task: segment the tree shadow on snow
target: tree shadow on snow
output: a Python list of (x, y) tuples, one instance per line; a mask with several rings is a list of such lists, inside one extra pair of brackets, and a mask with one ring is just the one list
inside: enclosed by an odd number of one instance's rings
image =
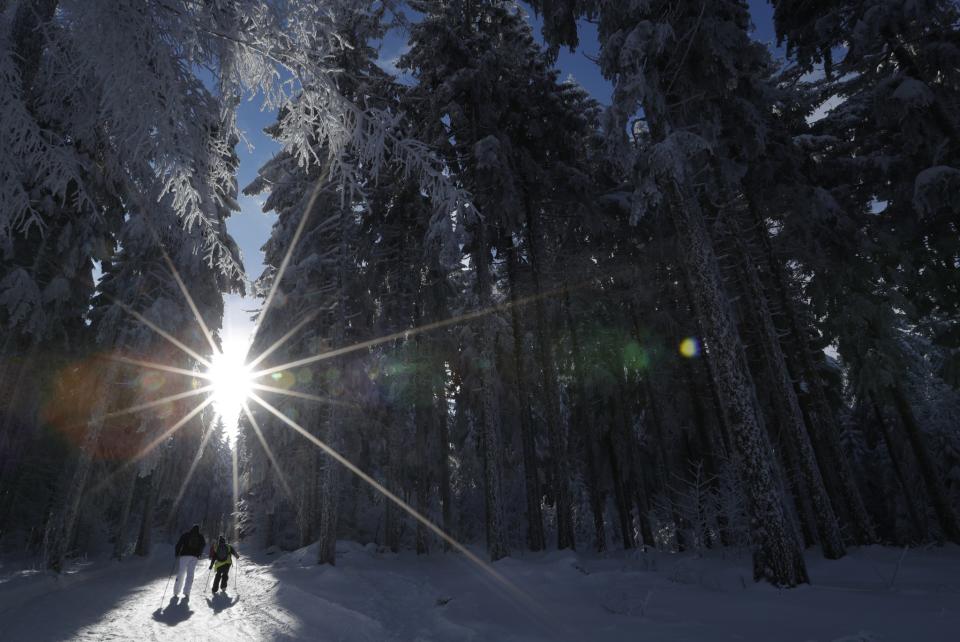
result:
[(178, 603), (176, 596), (170, 600), (166, 608), (158, 608), (153, 614), (153, 619), (172, 627), (177, 625), (191, 617), (193, 613), (189, 607), (189, 601), (183, 600)]
[(208, 597), (206, 600), (211, 609), (213, 610), (215, 615), (220, 613), (222, 611), (233, 606), (239, 602), (239, 595), (232, 598), (224, 593), (219, 593), (214, 595), (212, 599)]
[[(59, 578), (55, 577), (45, 578), (45, 585), (35, 586), (39, 593), (28, 600), (9, 603), (16, 611), (4, 613), (0, 626), (0, 640), (56, 640), (75, 639), (89, 634), (87, 630), (104, 631), (111, 626), (108, 614), (123, 617), (136, 613), (142, 618), (158, 604), (164, 585), (171, 572), (169, 556), (157, 555), (148, 559), (134, 557), (124, 561), (99, 564), (93, 573), (79, 572)], [(0, 610), (7, 606), (4, 599), (0, 597)]]

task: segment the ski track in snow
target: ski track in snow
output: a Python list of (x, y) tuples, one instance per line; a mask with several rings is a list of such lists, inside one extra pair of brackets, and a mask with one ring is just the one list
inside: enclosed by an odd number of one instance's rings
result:
[(528, 594), (542, 613), (531, 613), (459, 556), (438, 554), (418, 559), (414, 554), (381, 554), (372, 547), (340, 542), (338, 567), (317, 567), (315, 546), (274, 558), (241, 559), (239, 578), (233, 569), (227, 597), (210, 595), (208, 570), (200, 564), (189, 604), (170, 604), (172, 580), (162, 609), (160, 602), (172, 560), (169, 546), (158, 547), (151, 559), (83, 564), (58, 577), (47, 573), (13, 572), (0, 563), (0, 641), (84, 640), (608, 640), (841, 642), (954, 641), (960, 626), (960, 547), (907, 551), (877, 547), (856, 550), (843, 560), (827, 562), (814, 553), (807, 556), (814, 585), (783, 592), (751, 581), (748, 558), (657, 554), (615, 554), (608, 557), (556, 552), (500, 561), (495, 567)]

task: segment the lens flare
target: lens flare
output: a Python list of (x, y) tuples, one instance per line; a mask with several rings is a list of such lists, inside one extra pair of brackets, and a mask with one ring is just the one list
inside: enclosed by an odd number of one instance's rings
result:
[(650, 357), (647, 350), (637, 341), (630, 341), (623, 347), (623, 357), (624, 365), (627, 369), (635, 371), (644, 371), (650, 366)]
[(690, 359), (698, 357), (700, 355), (701, 347), (700, 342), (695, 337), (686, 337), (680, 342), (678, 350), (683, 357)]
[(286, 390), (290, 389), (297, 383), (297, 377), (290, 371), (282, 371), (280, 372), (275, 372), (270, 375), (271, 385)]

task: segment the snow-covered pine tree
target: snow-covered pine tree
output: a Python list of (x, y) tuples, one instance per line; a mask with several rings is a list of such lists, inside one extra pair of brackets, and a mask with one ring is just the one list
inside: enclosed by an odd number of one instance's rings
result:
[(960, 160), (960, 137), (955, 108), (959, 100), (955, 42), (960, 24), (957, 3), (931, 0), (913, 3), (851, 1), (831, 4), (816, 18), (793, 2), (776, 2), (775, 20), (778, 34), (803, 70), (813, 70), (821, 62), (828, 75), (816, 83), (821, 103), (810, 134), (804, 140), (816, 162), (825, 215), (858, 232), (858, 243), (848, 251), (823, 252), (827, 244), (817, 244), (811, 269), (821, 275), (806, 289), (816, 303), (833, 311), (826, 320), (860, 394), (896, 411), (944, 535), (955, 542), (960, 534), (956, 508), (952, 506), (903, 381), (903, 373), (910, 370), (909, 358), (902, 353), (899, 336), (904, 325), (935, 340), (949, 351), (943, 374), (947, 376), (960, 346), (955, 319), (960, 302), (948, 284), (956, 279), (957, 236), (950, 232), (955, 218)]
[[(260, 177), (246, 189), (247, 193), (271, 191), (264, 208), (280, 215), (265, 249), (268, 270), (261, 279), (265, 293), (271, 287), (303, 216), (309, 217), (272, 304), (263, 319), (253, 354), (265, 349), (307, 315), (317, 314), (302, 331), (268, 359), (267, 364), (343, 347), (352, 341), (408, 328), (413, 321), (409, 305), (417, 287), (406, 287), (405, 280), (418, 279), (417, 248), (424, 240), (427, 228), (405, 227), (402, 211), (414, 193), (413, 205), (430, 220), (431, 210), (405, 169), (385, 171), (356, 155), (338, 156), (321, 141), (305, 166), (293, 153), (282, 152), (262, 169)], [(320, 363), (288, 386), (333, 400), (329, 403), (310, 401), (285, 402), (284, 407), (295, 408), (317, 436), (352, 460), (360, 454), (360, 443), (347, 435), (361, 433), (375, 443), (395, 441), (382, 431), (406, 431), (409, 424), (400, 420), (385, 427), (365, 401), (387, 399), (364, 372), (368, 365), (353, 355)], [(334, 54), (340, 70), (333, 81), (339, 93), (364, 108), (381, 109), (396, 104), (398, 88), (375, 64), (376, 53), (367, 43), (381, 34), (380, 14), (363, 3), (336, 13), (334, 23), (349, 43)], [(340, 463), (300, 448), (297, 460), (281, 453), (274, 478), (303, 464), (310, 473), (292, 484), (295, 496), (303, 498), (296, 507), (305, 537), (320, 536), (319, 563), (334, 563), (342, 487)], [(387, 485), (400, 493), (401, 441), (377, 450), (387, 458)], [(385, 539), (392, 548), (399, 508), (385, 501), (388, 526)], [(269, 444), (275, 444), (279, 426), (261, 412), (256, 412)], [(281, 140), (289, 121), (284, 110), (270, 133)], [(268, 456), (263, 449), (252, 445), (249, 455), (256, 460)], [(396, 246), (397, 234), (411, 238), (413, 247)], [(306, 488), (314, 484), (311, 474), (320, 476), (316, 494)], [(349, 177), (346, 182), (334, 177), (336, 173)], [(248, 425), (247, 443), (254, 444)], [(360, 497), (351, 497), (350, 504), (360, 503)]]
[[(568, 419), (562, 414), (551, 318), (556, 310), (549, 300), (546, 267), (550, 264), (554, 231), (543, 222), (551, 216), (574, 216), (587, 209), (589, 182), (583, 145), (590, 135), (590, 102), (560, 84), (545, 55), (539, 50), (518, 7), (510, 2), (461, 2), (442, 6), (424, 5), (425, 19), (413, 29), (411, 50), (400, 60), (418, 82), (406, 99), (420, 136), (440, 149), (452, 169), (473, 195), (483, 216), (468, 224), (470, 261), (475, 277), (473, 298), (480, 309), (496, 303), (491, 286), (505, 276), (512, 301), (519, 304), (522, 295), (531, 295), (529, 304), (511, 309), (514, 374), (520, 388), (520, 449), (523, 453), (528, 544), (535, 551), (543, 547), (536, 448), (537, 434), (542, 433), (549, 445), (550, 486), (544, 489), (557, 511), (557, 546), (566, 548), (574, 546), (572, 472), (569, 462)], [(493, 404), (502, 393), (496, 390), (493, 370), (500, 326), (492, 320), (477, 321), (476, 347), (483, 362), (481, 396), (484, 404), (482, 432), (484, 443), (512, 442), (501, 419), (502, 409)], [(533, 317), (535, 379), (529, 380), (528, 367), (522, 354), (526, 329), (521, 319)], [(497, 529), (496, 489), (498, 473), (487, 461), (493, 538)], [(529, 412), (531, 402), (540, 408), (545, 431)], [(554, 136), (554, 126), (564, 130), (565, 137)], [(532, 384), (540, 394), (528, 398)], [(505, 396), (499, 405), (510, 403)]]
[[(545, 21), (545, 35), (555, 44), (576, 44), (576, 17), (582, 13), (598, 15), (602, 73), (615, 81), (614, 98), (605, 124), (613, 152), (625, 166), (635, 165), (635, 204), (640, 213), (661, 211), (674, 222), (679, 254), (703, 331), (705, 345), (725, 422), (732, 439), (742, 483), (749, 502), (754, 539), (754, 576), (787, 587), (808, 581), (798, 544), (788, 528), (770, 447), (751, 376), (707, 224), (724, 211), (715, 198), (729, 198), (735, 194), (707, 194), (703, 180), (720, 171), (724, 182), (735, 183), (736, 159), (729, 156), (730, 147), (741, 145), (763, 147), (763, 121), (752, 115), (764, 109), (766, 52), (748, 38), (749, 16), (745, 2), (718, 0), (704, 3), (620, 5), (586, 2), (560, 8), (551, 6)], [(729, 141), (721, 119), (733, 106), (754, 129), (746, 140)], [(626, 128), (639, 116), (649, 129), (649, 142), (638, 157), (627, 148)]]

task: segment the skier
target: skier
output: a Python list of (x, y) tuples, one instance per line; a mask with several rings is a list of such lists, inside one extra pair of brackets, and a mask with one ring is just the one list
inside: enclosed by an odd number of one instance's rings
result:
[(215, 595), (221, 587), (225, 593), (227, 588), (228, 576), (232, 561), (231, 556), (238, 558), (238, 554), (234, 548), (226, 542), (224, 535), (220, 535), (217, 544), (211, 547), (210, 552), (210, 569), (216, 569), (212, 592)]
[(178, 559), (178, 571), (174, 589), (174, 597), (178, 596), (182, 586), (184, 598), (188, 600), (192, 585), (196, 566), (205, 547), (205, 539), (200, 532), (199, 524), (194, 524), (190, 531), (183, 533), (176, 544), (175, 553)]

